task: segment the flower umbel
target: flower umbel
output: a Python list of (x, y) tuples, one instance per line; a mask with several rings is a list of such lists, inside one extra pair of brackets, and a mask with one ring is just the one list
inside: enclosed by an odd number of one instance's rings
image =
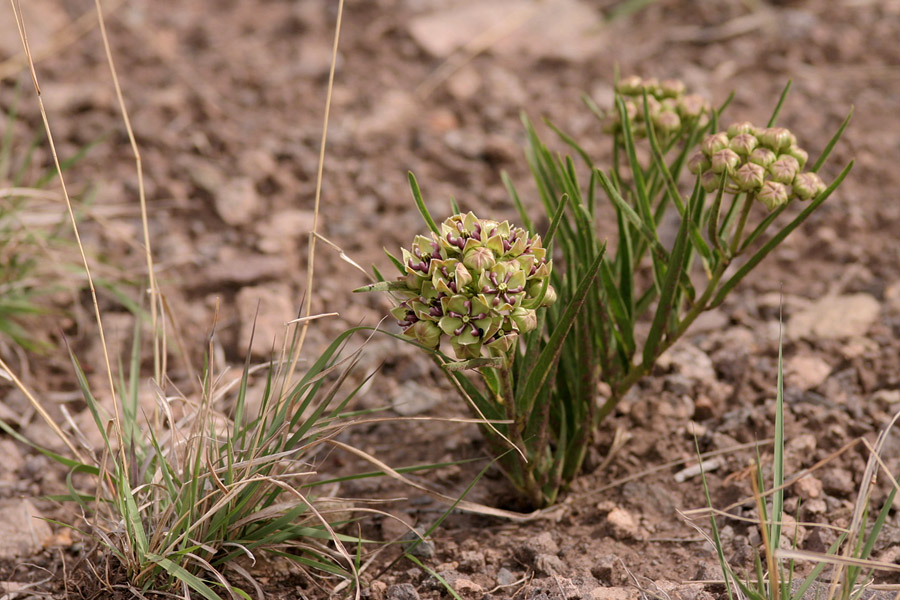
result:
[(552, 269), (540, 237), (508, 223), (478, 218), (470, 212), (451, 216), (438, 227), (440, 233), (416, 236), (410, 250), (402, 249), (402, 265), (404, 270), (398, 280), (400, 288), (392, 288), (405, 298), (391, 311), (405, 335), (428, 347), (436, 348), (445, 337), (449, 340), (457, 358), (463, 360), (480, 357), (484, 348), (491, 356), (510, 348), (518, 333), (532, 330), (536, 323), (535, 309), (553, 304), (557, 295), (547, 281)]
[(794, 199), (810, 200), (827, 188), (816, 173), (802, 171), (808, 159), (808, 153), (797, 145), (796, 136), (787, 129), (779, 127), (757, 127), (747, 121), (731, 125), (727, 130), (707, 136), (696, 153), (688, 159), (688, 167), (693, 173), (701, 176), (701, 183), (708, 193), (718, 188), (722, 173), (725, 173), (725, 191), (735, 194), (743, 192), (753, 195), (771, 211)]

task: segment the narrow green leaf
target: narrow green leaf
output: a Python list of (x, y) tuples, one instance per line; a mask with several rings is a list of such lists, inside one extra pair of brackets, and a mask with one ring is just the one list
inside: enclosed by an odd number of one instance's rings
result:
[(214, 592), (211, 588), (198, 577), (189, 572), (188, 570), (169, 559), (156, 554), (148, 553), (147, 558), (158, 564), (172, 576), (185, 584), (208, 600), (222, 600), (220, 596)]
[(674, 308), (674, 296), (683, 272), (683, 261), (687, 249), (689, 234), (689, 219), (682, 219), (670, 259), (667, 273), (662, 287), (656, 312), (642, 352), (642, 361), (644, 365), (650, 365), (655, 361), (657, 349), (667, 329), (668, 319)]
[(505, 364), (503, 359), (498, 357), (480, 357), (475, 359), (446, 363), (443, 367), (449, 371), (459, 371), (475, 369), (487, 367), (494, 368), (502, 368)]
[(379, 292), (401, 290), (409, 290), (409, 288), (405, 281), (378, 281), (353, 290), (354, 293), (369, 292)]
[(543, 386), (559, 355), (564, 339), (568, 334), (577, 315), (583, 305), (588, 292), (596, 277), (603, 259), (605, 247), (596, 256), (591, 265), (586, 269), (585, 274), (571, 298), (569, 303), (556, 325), (529, 375), (520, 399), (517, 398), (517, 404), (521, 403), (523, 414), (529, 414), (539, 391)]
[(409, 184), (417, 207), (421, 216), (431, 231), (437, 234), (440, 234), (440, 230), (430, 214), (425, 203), (416, 179), (413, 173), (409, 171), (408, 176)]
[(823, 165), (831, 153), (834, 147), (842, 136), (844, 131), (851, 121), (854, 111), (852, 106), (847, 116), (842, 123), (838, 130), (830, 140), (820, 156), (810, 170), (813, 172), (817, 172)]
[(773, 127), (775, 124), (788, 94), (792, 84), (792, 80), (788, 80), (788, 81), (783, 90), (768, 122), (767, 127)]

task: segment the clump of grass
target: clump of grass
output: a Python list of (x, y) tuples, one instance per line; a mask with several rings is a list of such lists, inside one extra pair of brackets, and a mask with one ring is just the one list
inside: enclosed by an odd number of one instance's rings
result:
[[(826, 459), (788, 479), (785, 475), (785, 443), (782, 345), (779, 341), (774, 444), (771, 487), (766, 488), (760, 458), (758, 454), (750, 477), (752, 497), (734, 504), (724, 510), (714, 510), (706, 477), (701, 468), (702, 483), (709, 511), (711, 536), (707, 536), (716, 550), (728, 599), (747, 597), (751, 600), (801, 600), (809, 593), (814, 593), (817, 598), (858, 600), (866, 590), (872, 588), (872, 575), (877, 571), (899, 572), (896, 565), (871, 560), (871, 555), (887, 521), (900, 485), (900, 479), (888, 471), (882, 459), (885, 443), (900, 414), (896, 414), (880, 434), (874, 446), (861, 438), (843, 448)], [(839, 535), (826, 552), (814, 552), (798, 549), (796, 534), (791, 541), (783, 540), (783, 525), (785, 521), (785, 490), (794, 482), (822, 466), (858, 443), (865, 445), (871, 454), (863, 476), (851, 521), (846, 530), (819, 523), (803, 523), (807, 527), (827, 527), (837, 531)], [(746, 503), (755, 504), (762, 549), (754, 554), (754, 565), (732, 565), (726, 559), (716, 515), (729, 518), (731, 509)], [(884, 471), (892, 487), (881, 508), (876, 511), (870, 503), (878, 471)], [(797, 574), (798, 562), (809, 562), (814, 566), (804, 577)], [(822, 580), (823, 575), (830, 565), (830, 578)], [(742, 571), (751, 575), (739, 575)]]
[[(249, 358), (238, 382), (224, 387), (210, 348), (202, 378), (202, 393), (196, 398), (165, 394), (156, 386), (153, 396), (157, 411), (140, 404), (140, 336), (136, 334), (127, 373), (120, 377), (116, 388), (122, 411), (109, 415), (89, 385), (78, 360), (72, 355), (74, 373), (104, 444), (95, 449), (79, 445), (78, 438), (63, 434), (67, 445), (77, 450), (68, 458), (42, 448), (36, 449), (71, 469), (67, 478), (69, 492), (53, 499), (78, 503), (84, 518), (82, 524), (68, 524), (99, 544), (104, 554), (125, 569), (129, 583), (137, 590), (176, 590), (183, 585), (207, 598), (221, 598), (223, 591), (242, 593), (225, 575), (245, 577), (255, 589), (259, 586), (241, 563), (244, 558), (253, 563), (261, 552), (289, 558), (302, 568), (318, 571), (322, 576), (354, 579), (354, 559), (344, 544), (360, 544), (360, 538), (336, 533), (336, 521), (346, 521), (346, 506), (336, 509), (333, 500), (317, 497), (316, 458), (323, 446), (347, 424), (341, 413), (359, 388), (342, 395), (340, 389), (357, 358), (358, 350), (342, 360), (338, 358), (352, 331), (339, 336), (292, 385), (286, 379), (288, 361), (280, 360), (269, 365), (260, 399), (247, 397), (251, 370)], [(30, 443), (3, 422), (0, 427), (21, 441)], [(225, 401), (233, 407), (227, 414), (217, 409)]]

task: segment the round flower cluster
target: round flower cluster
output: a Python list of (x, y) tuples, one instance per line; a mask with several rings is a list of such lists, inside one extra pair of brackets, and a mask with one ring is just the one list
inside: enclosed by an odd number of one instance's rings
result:
[[(665, 138), (707, 123), (710, 105), (703, 97), (695, 94), (685, 94), (685, 84), (679, 80), (669, 79), (660, 82), (654, 78), (643, 79), (638, 76), (631, 76), (619, 80), (616, 85), (616, 92), (623, 97), (626, 111), (636, 137), (647, 137), (643, 99), (643, 95), (646, 90), (648, 112), (656, 132), (660, 137)], [(615, 133), (621, 130), (620, 113), (614, 106), (605, 116), (603, 128), (606, 133)]]
[(708, 193), (718, 189), (723, 173), (727, 174), (725, 178), (726, 192), (754, 194), (769, 210), (773, 210), (795, 197), (804, 200), (816, 197), (827, 188), (818, 174), (803, 171), (808, 159), (808, 153), (797, 145), (795, 136), (787, 129), (779, 127), (758, 128), (747, 121), (731, 125), (726, 131), (710, 135), (702, 142), (701, 147), (687, 162), (690, 172), (701, 175), (701, 184)]
[(508, 223), (478, 218), (471, 212), (452, 216), (441, 224), (439, 234), (416, 236), (410, 250), (402, 249), (402, 258), (405, 274), (398, 279), (406, 284), (398, 291), (406, 298), (391, 311), (406, 335), (427, 347), (436, 348), (447, 335), (457, 357), (462, 360), (480, 357), (484, 346), (492, 356), (504, 356), (514, 344), (518, 334), (533, 330), (537, 324), (536, 308), (553, 304), (557, 296), (549, 282), (551, 267), (540, 237)]

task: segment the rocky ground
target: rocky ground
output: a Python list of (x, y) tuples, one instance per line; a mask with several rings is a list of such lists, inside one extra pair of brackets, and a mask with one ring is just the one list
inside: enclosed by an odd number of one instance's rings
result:
[[(338, 58), (318, 230), (362, 266), (390, 267), (380, 249), (404, 246), (422, 227), (406, 186), (406, 171), (415, 171), (434, 215), (445, 216), (450, 196), (480, 214), (516, 217), (499, 176), (507, 170), (531, 208), (538, 208), (524, 159), (520, 113), (549, 118), (602, 158), (606, 149), (597, 122), (579, 100), (585, 92), (603, 106), (611, 101), (613, 73), (679, 78), (717, 104), (735, 91), (728, 120), (765, 121), (787, 79), (794, 85), (780, 119), (815, 156), (853, 106), (855, 118), (823, 174), (832, 179), (852, 157), (857, 163), (844, 186), (713, 312), (706, 314), (605, 424), (585, 474), (554, 512), (523, 524), (470, 514), (453, 514), (436, 533), (420, 559), (466, 598), (636, 598), (641, 594), (688, 599), (722, 595), (722, 586), (694, 582), (720, 578), (714, 548), (678, 513), (706, 504), (698, 476), (678, 473), (695, 458), (694, 435), (703, 451), (726, 451), (708, 466), (713, 503), (723, 507), (751, 493), (742, 471), (753, 461), (753, 449), (729, 450), (772, 436), (780, 311), (785, 316), (787, 474), (810, 467), (861, 436), (872, 441), (900, 406), (900, 169), (900, 4), (896, 0), (658, 1), (623, 15), (623, 3), (604, 0), (359, 0), (347, 3)], [(306, 234), (312, 227), (317, 160), (337, 2), (268, 0), (109, 0), (106, 7), (111, 45), (143, 160), (158, 278), (197, 366), (218, 307), (215, 346), (224, 360), (263, 359), (305, 295)], [(66, 177), (84, 203), (82, 234), (98, 270), (136, 299), (144, 267), (134, 164), (88, 0), (31, 0), (23, 8), (43, 94), (61, 157), (98, 142)], [(83, 576), (71, 590), (59, 582), (84, 545), (67, 531), (29, 517), (60, 510), (38, 496), (58, 490), (65, 475), (31, 450), (0, 435), (0, 589), (7, 593), (91, 594)], [(427, 362), (393, 341), (375, 339), (364, 354), (363, 368), (383, 367), (359, 406), (391, 405), (397, 415), (466, 416), (466, 412)], [(394, 466), (484, 456), (475, 427), (418, 421), (370, 425), (347, 439)], [(788, 513), (796, 520), (847, 526), (868, 452), (858, 443), (788, 489)], [(329, 247), (318, 244), (312, 310), (341, 313), (311, 328), (311, 349), (350, 325), (377, 323), (387, 310), (383, 298), (348, 293), (366, 280)], [(89, 423), (64, 351), (27, 357), (5, 344), (3, 356), (51, 405), (54, 416), (66, 405), (77, 423)], [(63, 311), (34, 325), (34, 331), (58, 346), (63, 331), (95, 379), (104, 377), (87, 294), (58, 293), (51, 299)], [(9, 6), (0, 11), (0, 107), (11, 107), (17, 82), (24, 83), (17, 136), (28, 141), (41, 126)], [(375, 580), (390, 552), (366, 575), (370, 597), (400, 599), (447, 597), (435, 578), (403, 560)], [(429, 526), (445, 508), (429, 498), (377, 479), (345, 485), (341, 496), (410, 498), (387, 509), (410, 524)], [(0, 389), (0, 417), (38, 442), (57, 444), (23, 397), (5, 382)], [(326, 597), (328, 587), (274, 562), (261, 577), (271, 598)], [(740, 570), (751, 569), (758, 529), (742, 521), (722, 521), (725, 554)], [(114, 293), (100, 290), (114, 355), (124, 350), (131, 328), (129, 313)], [(428, 486), (459, 495), (482, 466), (447, 467), (421, 476)], [(511, 506), (502, 480), (491, 471), (469, 498), (493, 506)], [(876, 559), (891, 562), (900, 554), (900, 528), (892, 514), (875, 549)], [(796, 528), (801, 548), (825, 550), (835, 534), (806, 524)], [(388, 540), (403, 532), (389, 518), (367, 521), (367, 535)], [(885, 462), (894, 474), (900, 471), (896, 442), (889, 442)], [(347, 472), (368, 469), (348, 456), (340, 467)], [(184, 363), (172, 360), (170, 376), (185, 379)], [(604, 463), (616, 435), (626, 443)], [(259, 314), (255, 344), (248, 344), (257, 305)], [(21, 586), (50, 577), (34, 591)], [(755, 514), (747, 504), (737, 516)]]

